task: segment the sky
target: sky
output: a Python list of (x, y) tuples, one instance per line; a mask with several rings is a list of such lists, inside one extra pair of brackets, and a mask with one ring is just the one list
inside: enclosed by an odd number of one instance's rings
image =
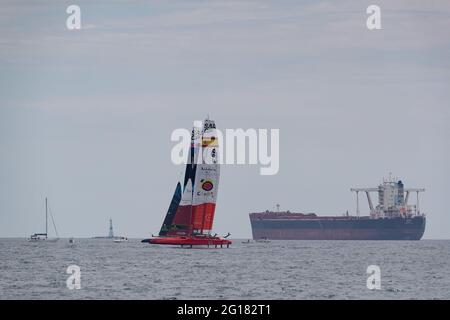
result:
[[(116, 234), (142, 239), (158, 232), (183, 168), (171, 162), (170, 153), (175, 143), (169, 139), (176, 128), (191, 128), (194, 121), (209, 115), (220, 129), (259, 128), (280, 130), (280, 171), (274, 176), (261, 176), (258, 165), (222, 165), (214, 231), (220, 234), (231, 233), (234, 238), (252, 237), (248, 213), (273, 209), (278, 202), (283, 210), (331, 215), (355, 212), (355, 196), (349, 190), (353, 187), (375, 187), (391, 172), (402, 179), (406, 187), (422, 187), (426, 189), (421, 199), (421, 210), (428, 215), (425, 239), (450, 239), (450, 216), (447, 203), (450, 186), (450, 58), (450, 1), (166, 1), (40, 1), (4, 0), (0, 8), (0, 237), (25, 237), (44, 229), (44, 197), (48, 198), (61, 237), (88, 237), (107, 234), (109, 217), (113, 219)], [(81, 7), (81, 30), (68, 30), (66, 7), (75, 3)], [(381, 7), (381, 30), (368, 30), (366, 9), (371, 3)], [(368, 213), (367, 201), (361, 197), (362, 213)]]

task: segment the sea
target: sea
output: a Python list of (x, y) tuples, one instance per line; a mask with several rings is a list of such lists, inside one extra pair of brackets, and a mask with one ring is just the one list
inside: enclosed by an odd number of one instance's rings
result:
[(251, 242), (246, 244), (244, 239), (235, 239), (230, 248), (184, 248), (144, 244), (138, 239), (131, 239), (127, 242), (116, 243), (109, 239), (75, 239), (75, 244), (70, 244), (68, 239), (60, 239), (56, 242), (28, 242), (24, 239), (0, 239), (0, 299), (257, 299), (450, 299), (450, 240), (392, 241), (272, 241), (268, 243)]

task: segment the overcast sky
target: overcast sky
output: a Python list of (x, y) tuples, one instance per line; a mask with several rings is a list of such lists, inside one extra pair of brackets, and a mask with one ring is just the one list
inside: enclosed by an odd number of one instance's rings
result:
[[(447, 205), (450, 188), (450, 6), (448, 1), (85, 1), (30, 1), (7, 0), (0, 3), (0, 237), (24, 237), (44, 229), (44, 197), (48, 196), (61, 237), (107, 235), (108, 219), (112, 216), (116, 234), (142, 238), (158, 232), (182, 168), (171, 163), (171, 134), (174, 129), (191, 127), (194, 120), (200, 120), (209, 114), (220, 128), (280, 128), (280, 170), (276, 176), (261, 176), (256, 165), (222, 166), (214, 231), (220, 234), (231, 232), (232, 237), (251, 237), (248, 212), (273, 209), (277, 202), (284, 209), (328, 215), (355, 211), (355, 199), (350, 187), (376, 186), (391, 172), (402, 179), (407, 187), (425, 187), (426, 191), (421, 200), (422, 211), (428, 214), (425, 238), (450, 238), (450, 211)], [(369, 31), (366, 27), (366, 9), (371, 3), (381, 6), (382, 30)], [(66, 30), (67, 6), (75, 3), (81, 7), (82, 30)], [(362, 212), (369, 212), (362, 196)]]

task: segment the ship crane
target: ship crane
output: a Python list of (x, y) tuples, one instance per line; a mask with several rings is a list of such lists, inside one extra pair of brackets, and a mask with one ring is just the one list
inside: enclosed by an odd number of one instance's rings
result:
[(358, 217), (360, 216), (359, 203), (359, 192), (365, 192), (367, 197), (368, 202), (371, 213), (374, 209), (373, 204), (370, 196), (370, 192), (378, 192), (378, 188), (352, 188), (351, 191), (356, 193), (356, 205), (357, 203), (356, 212)]
[(411, 192), (416, 192), (416, 208), (417, 214), (420, 214), (419, 201), (419, 193), (421, 192), (425, 192), (425, 189), (423, 188), (408, 188), (403, 190), (406, 192), (405, 201), (405, 205), (409, 204), (408, 203), (409, 196)]

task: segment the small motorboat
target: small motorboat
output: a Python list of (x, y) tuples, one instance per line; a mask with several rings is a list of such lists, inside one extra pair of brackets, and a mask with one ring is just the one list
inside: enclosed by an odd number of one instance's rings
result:
[(120, 237), (116, 238), (113, 240), (115, 243), (126, 242), (128, 241), (128, 238), (126, 237)]
[(74, 244), (75, 243), (74, 238), (69, 238), (69, 244)]
[(256, 242), (261, 243), (270, 243), (270, 240), (266, 237), (262, 237), (264, 238), (257, 239)]
[(249, 239), (246, 241), (242, 241), (242, 244), (250, 244), (253, 242)]

